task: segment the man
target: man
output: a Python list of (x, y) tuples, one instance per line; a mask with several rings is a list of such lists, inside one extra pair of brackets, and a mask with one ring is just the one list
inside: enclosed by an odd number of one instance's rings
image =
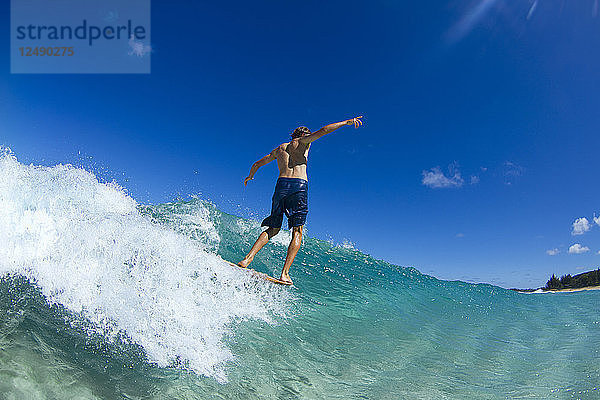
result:
[(266, 243), (279, 232), (282, 225), (283, 216), (284, 212), (288, 219), (288, 227), (293, 230), (292, 237), (281, 274), (280, 280), (292, 284), (289, 274), (289, 270), (301, 245), (303, 229), (308, 211), (308, 193), (307, 158), (311, 143), (345, 125), (353, 125), (357, 128), (362, 125), (361, 116), (327, 125), (312, 134), (308, 128), (303, 126), (296, 128), (291, 135), (292, 140), (277, 147), (270, 153), (253, 164), (249, 174), (244, 181), (245, 186), (254, 176), (258, 169), (274, 160), (278, 161), (279, 175), (272, 200), (272, 207), (270, 216), (263, 220), (261, 226), (269, 227), (258, 238), (247, 255), (238, 265), (245, 268), (251, 263), (255, 256)]

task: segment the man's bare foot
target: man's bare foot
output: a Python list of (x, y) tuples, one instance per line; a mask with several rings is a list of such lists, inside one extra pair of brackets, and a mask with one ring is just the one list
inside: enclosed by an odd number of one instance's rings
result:
[(248, 266), (251, 262), (252, 261), (245, 258), (241, 261), (237, 263), (237, 265), (243, 268), (247, 268)]
[(293, 283), (289, 275), (290, 274), (284, 274), (282, 273), (280, 277), (280, 280), (284, 282), (286, 282), (290, 284), (294, 284)]

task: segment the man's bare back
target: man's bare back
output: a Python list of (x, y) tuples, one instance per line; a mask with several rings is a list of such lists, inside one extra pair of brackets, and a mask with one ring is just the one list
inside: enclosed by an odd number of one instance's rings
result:
[(287, 143), (282, 144), (272, 151), (273, 154), (276, 158), (279, 171), (279, 177), (292, 178), (300, 178), (308, 181), (307, 172), (307, 159), (310, 147), (310, 143), (302, 143), (299, 137)]

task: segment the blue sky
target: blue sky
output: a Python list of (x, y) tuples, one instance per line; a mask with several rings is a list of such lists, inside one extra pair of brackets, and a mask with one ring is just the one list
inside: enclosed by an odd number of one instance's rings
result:
[(245, 190), (242, 184), (251, 164), (286, 139), (297, 125), (313, 128), (361, 114), (365, 116), (361, 129), (344, 128), (314, 143), (309, 159), (310, 211), (307, 226), (310, 235), (339, 243), (348, 239), (360, 250), (398, 265), (410, 265), (441, 278), (493, 283), (506, 287), (538, 287), (552, 274), (572, 274), (599, 267), (600, 227), (592, 218), (599, 212), (597, 183), (600, 115), (600, 23), (597, 0), (512, 2), (499, 0), (416, 2), (383, 1), (368, 2), (328, 1), (230, 3), (223, 5), (199, 2), (152, 2), (152, 73), (148, 75), (10, 75), (9, 6), (4, 2), (1, 9), (5, 37), (0, 43), (0, 143), (11, 148), (22, 162), (48, 164), (67, 162), (93, 169), (102, 179), (115, 179), (141, 203), (158, 203), (198, 193), (216, 203), (222, 210), (261, 220), (267, 214), (277, 171), (274, 163), (262, 168)]

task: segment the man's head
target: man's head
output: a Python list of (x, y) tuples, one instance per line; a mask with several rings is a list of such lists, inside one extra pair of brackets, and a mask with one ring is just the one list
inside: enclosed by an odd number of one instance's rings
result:
[(304, 126), (300, 126), (293, 131), (291, 135), (292, 139), (300, 138), (300, 137), (311, 134), (311, 132), (308, 128)]

